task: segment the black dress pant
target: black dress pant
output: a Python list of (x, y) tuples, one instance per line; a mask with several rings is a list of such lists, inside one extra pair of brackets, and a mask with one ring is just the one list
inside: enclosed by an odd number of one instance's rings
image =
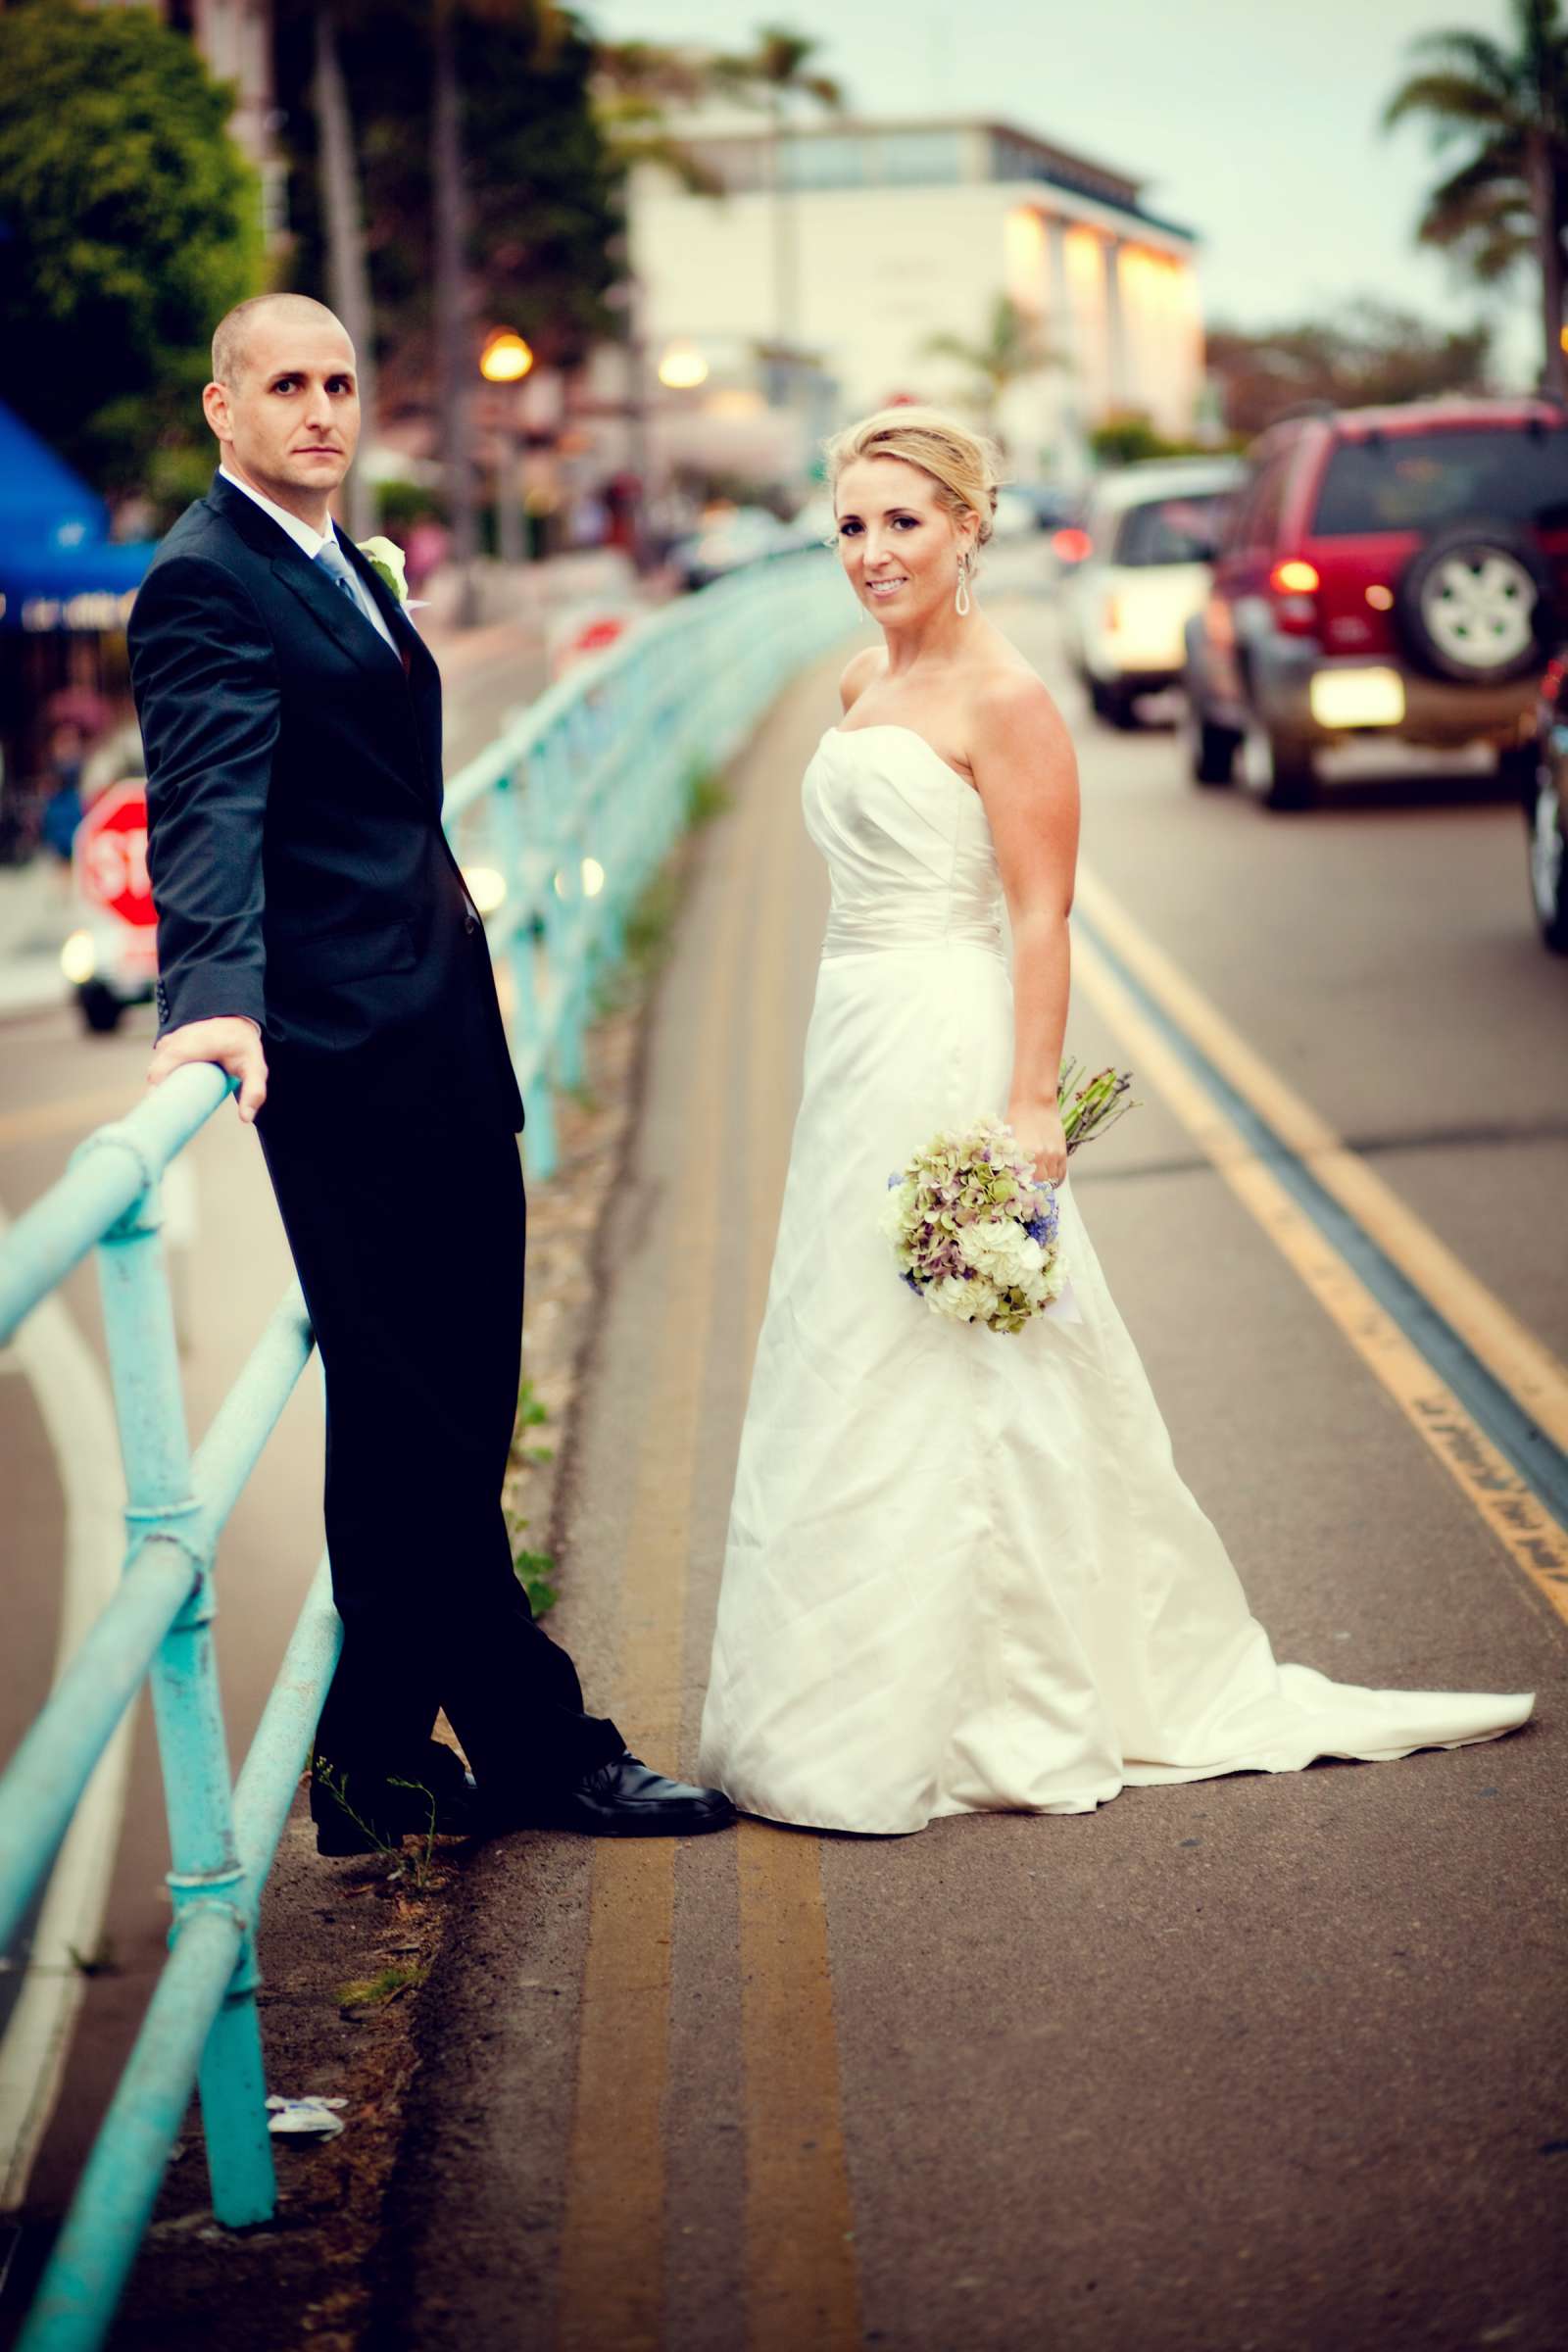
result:
[(439, 1706), (444, 1709), (484, 1790), (499, 1795), (561, 1788), (622, 1752), (614, 1725), (586, 1715), (573, 1662), (535, 1623), (515, 1573), (500, 1499), (518, 1396), (526, 1210), (516, 1138), (503, 1127), (353, 1119), (343, 1105), (277, 1108), (270, 1102), (259, 1120), (260, 1137), (323, 1362), (326, 1396), (325, 1520), (334, 1596), (345, 1628), (342, 1654), (318, 1726), (317, 1752), (346, 1775), (414, 1777)]

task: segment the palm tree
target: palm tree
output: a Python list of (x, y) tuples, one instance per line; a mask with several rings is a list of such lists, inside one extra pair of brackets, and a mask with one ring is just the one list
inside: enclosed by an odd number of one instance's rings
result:
[[(319, 186), (325, 230), (328, 296), (356, 350), (364, 436), (374, 436), (376, 413), (376, 372), (373, 315), (367, 263), (362, 195), (351, 117), (338, 49), (337, 10), (328, 2), (315, 9), (315, 57), (314, 101), (318, 122)], [(356, 464), (347, 483), (348, 521), (352, 534), (360, 540), (374, 532), (379, 521), (376, 489), (362, 464)]]
[(718, 194), (721, 183), (682, 140), (670, 134), (665, 122), (669, 111), (698, 107), (711, 91), (711, 79), (702, 53), (641, 40), (596, 43), (594, 54), (593, 102), (596, 121), (618, 165), (628, 172), (641, 165), (655, 165), (672, 173), (691, 194)]
[(996, 425), (1001, 403), (1011, 384), (1059, 364), (1035, 323), (1005, 293), (996, 299), (986, 335), (975, 342), (948, 330), (932, 336), (921, 346), (924, 356), (954, 360), (969, 369), (975, 381), (970, 397), (990, 437), (1002, 441)]
[(1416, 234), (1422, 241), (1462, 254), (1483, 280), (1497, 280), (1533, 250), (1540, 271), (1544, 348), (1543, 390), (1563, 399), (1568, 382), (1563, 347), (1564, 233), (1568, 228), (1568, 32), (1558, 0), (1511, 0), (1516, 38), (1513, 46), (1457, 27), (1425, 35), (1411, 45), (1411, 55), (1425, 61), (1390, 99), (1382, 118), (1387, 128), (1415, 114), (1428, 119), (1436, 148), (1466, 138), (1474, 142), (1467, 159), (1431, 192)]
[(750, 51), (714, 54), (705, 62), (712, 91), (763, 108), (768, 117), (768, 178), (773, 200), (774, 257), (774, 340), (785, 357), (795, 349), (799, 336), (799, 263), (797, 223), (783, 171), (782, 127), (793, 102), (802, 99), (835, 112), (845, 104), (841, 85), (809, 65), (821, 46), (816, 40), (776, 25), (761, 26)]
[(474, 618), (473, 560), (478, 548), (471, 447), (472, 382), (475, 362), (470, 283), (466, 261), (469, 227), (467, 195), (462, 149), (461, 99), (455, 54), (452, 0), (435, 0), (432, 51), (431, 174), (433, 198), (435, 306), (442, 458), (454, 562), (460, 581), (457, 622), (466, 626)]

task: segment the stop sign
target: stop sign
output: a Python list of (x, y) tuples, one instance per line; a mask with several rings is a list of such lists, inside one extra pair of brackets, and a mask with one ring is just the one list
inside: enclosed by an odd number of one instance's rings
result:
[(147, 865), (147, 816), (145, 787), (139, 782), (124, 782), (108, 788), (86, 811), (74, 835), (74, 854), (78, 885), (84, 899), (137, 928), (151, 928), (157, 923)]

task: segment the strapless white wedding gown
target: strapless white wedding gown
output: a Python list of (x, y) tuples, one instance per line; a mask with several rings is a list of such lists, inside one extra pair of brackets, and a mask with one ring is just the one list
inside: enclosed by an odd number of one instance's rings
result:
[(1307, 1666), (1277, 1663), (1217, 1535), (1180, 1479), (1149, 1382), (1105, 1284), (1068, 1184), (1061, 1189), (1061, 1235), (1081, 1322), (1043, 1317), (1015, 1337), (939, 1319), (899, 1281), (877, 1220), (888, 1176), (935, 1132), (1006, 1107), (1013, 1015), (995, 856), (981, 800), (917, 733), (882, 724), (828, 731), (804, 779), (805, 819), (831, 871), (832, 898), (771, 1280), (741, 1443), (698, 1770), (748, 1812), (788, 1823), (865, 1833), (912, 1833), (933, 1817), (986, 1810), (1083, 1813), (1133, 1786), (1301, 1769), (1320, 1754), (1378, 1760), (1496, 1738), (1527, 1720), (1535, 1695), (1384, 1690), (1335, 1683)]

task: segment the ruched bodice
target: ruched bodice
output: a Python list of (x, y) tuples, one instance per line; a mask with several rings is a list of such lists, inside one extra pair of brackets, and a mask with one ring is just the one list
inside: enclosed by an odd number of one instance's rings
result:
[(803, 797), (807, 828), (829, 866), (831, 910), (823, 952), (825, 957), (959, 941), (1003, 953), (1002, 897), (989, 825), (978, 794), (918, 733), (900, 725), (884, 724), (827, 731), (805, 775)]

